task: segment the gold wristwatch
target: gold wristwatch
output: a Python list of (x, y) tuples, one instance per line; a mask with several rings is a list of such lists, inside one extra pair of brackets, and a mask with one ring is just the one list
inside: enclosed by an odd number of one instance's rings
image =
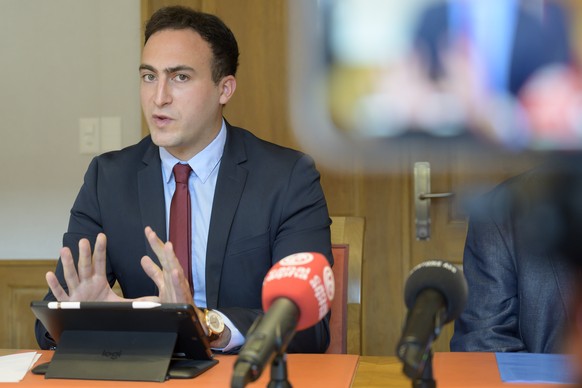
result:
[(221, 315), (217, 312), (213, 310), (206, 309), (204, 310), (205, 316), (205, 322), (208, 329), (208, 338), (209, 342), (214, 341), (220, 337), (224, 331), (225, 327), (223, 319)]

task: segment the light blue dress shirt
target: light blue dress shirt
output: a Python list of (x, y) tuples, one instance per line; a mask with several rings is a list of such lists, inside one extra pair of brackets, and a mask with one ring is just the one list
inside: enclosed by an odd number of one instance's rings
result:
[[(159, 148), (164, 186), (166, 217), (166, 235), (169, 236), (170, 205), (175, 189), (175, 182), (173, 172), (173, 168), (176, 163), (188, 163), (192, 169), (189, 181), (189, 188), (191, 200), (192, 220), (192, 274), (194, 286), (194, 305), (203, 307), (207, 306), (206, 295), (206, 281), (205, 274), (207, 246), (213, 201), (217, 178), (221, 159), (226, 141), (226, 125), (223, 119), (221, 129), (215, 139), (205, 148), (188, 161), (180, 161), (163, 148)], [(244, 338), (228, 318), (222, 314), (225, 323), (231, 330), (231, 342), (222, 350), (227, 351), (232, 348), (244, 344)]]

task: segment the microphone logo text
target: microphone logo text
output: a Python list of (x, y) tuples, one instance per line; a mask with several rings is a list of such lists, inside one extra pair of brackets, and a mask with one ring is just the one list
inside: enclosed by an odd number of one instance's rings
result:
[(275, 280), (279, 280), (285, 278), (295, 278), (306, 281), (311, 271), (311, 267), (278, 267), (280, 268), (273, 269), (268, 273), (264, 281), (266, 283)]
[(321, 319), (327, 314), (328, 310), (328, 300), (327, 293), (324, 286), (321, 278), (317, 275), (310, 279), (309, 282), (314, 292), (314, 295), (318, 303), (319, 319)]

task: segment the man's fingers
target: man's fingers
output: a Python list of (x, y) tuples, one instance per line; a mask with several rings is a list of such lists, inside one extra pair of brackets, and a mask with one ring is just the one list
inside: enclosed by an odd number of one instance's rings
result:
[(105, 234), (99, 233), (96, 239), (96, 241), (93, 256), (93, 275), (101, 275), (106, 278), (106, 246), (107, 240)]
[(45, 276), (45, 278), (50, 289), (53, 294), (57, 300), (58, 301), (67, 301), (68, 299), (68, 295), (64, 290), (60, 284), (56, 276), (53, 272), (47, 272)]
[(159, 289), (163, 288), (164, 282), (164, 275), (162, 271), (152, 260), (149, 256), (144, 256), (141, 260), (141, 265), (144, 271), (154, 282)]
[(171, 280), (173, 288), (174, 297), (178, 302), (185, 303), (192, 303), (193, 297), (190, 291), (190, 287), (187, 279), (183, 276), (183, 271), (179, 270), (174, 270), (171, 274)]
[(184, 276), (184, 272), (182, 267), (177, 258), (173, 249), (173, 245), (171, 242), (167, 242), (164, 246), (164, 255), (166, 259), (166, 266), (163, 268), (173, 272), (176, 268), (183, 278)]
[(176, 269), (181, 269), (181, 267), (176, 256), (174, 252), (172, 242), (166, 242), (165, 244), (149, 226), (145, 228), (146, 237), (158, 259), (159, 260), (163, 270), (166, 271), (171, 272)]
[(91, 277), (93, 273), (92, 260), (92, 255), (90, 243), (87, 239), (84, 238), (79, 241), (78, 245), (79, 249), (79, 256), (77, 266), (78, 278), (82, 281)]
[(146, 238), (161, 264), (163, 268), (166, 266), (164, 254), (163, 255), (164, 249), (164, 243), (149, 226), (145, 228), (145, 232)]
[(160, 269), (148, 256), (144, 256), (141, 261), (141, 264), (144, 271), (155, 283), (159, 290), (159, 301), (165, 303), (174, 303), (178, 302), (185, 303), (192, 303), (192, 296), (190, 293), (189, 286), (181, 271), (177, 268), (173, 270)]
[(160, 299), (164, 302), (175, 302), (192, 303), (192, 297), (187, 279), (185, 278), (184, 271), (176, 256), (171, 242), (163, 242), (150, 227), (146, 227), (144, 232), (149, 243), (160, 262), (161, 268), (155, 265), (150, 257), (144, 256), (141, 263), (143, 268), (146, 273), (156, 284), (160, 292)]
[(64, 278), (67, 290), (61, 286), (55, 274), (51, 272), (46, 275), (46, 279), (52, 292), (58, 300), (77, 301), (120, 301), (125, 299), (115, 294), (107, 280), (106, 265), (106, 245), (107, 241), (106, 237), (103, 233), (99, 233), (96, 238), (93, 253), (89, 240), (85, 238), (81, 239), (78, 244), (79, 250), (79, 256), (76, 266), (71, 250), (67, 247), (63, 247), (60, 252)]
[(62, 248), (60, 253), (61, 255), (61, 261), (63, 268), (63, 272), (65, 280), (69, 290), (73, 290), (78, 287), (79, 283), (79, 279), (77, 274), (77, 270), (75, 268), (73, 257), (71, 252), (69, 248), (66, 247)]

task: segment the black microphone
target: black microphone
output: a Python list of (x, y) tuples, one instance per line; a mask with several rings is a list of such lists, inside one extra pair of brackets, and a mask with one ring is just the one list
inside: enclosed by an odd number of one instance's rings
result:
[(230, 387), (243, 387), (248, 383), (259, 378), (266, 364), (276, 355), (282, 355), (296, 332), (312, 326), (322, 320), (329, 311), (334, 294), (335, 286), (332, 270), (325, 256), (319, 253), (298, 253), (286, 257), (273, 266), (267, 274), (263, 283), (262, 294), (262, 305), (266, 314), (258, 318), (253, 324), (249, 332), (235, 364)]
[(403, 332), (397, 347), (397, 355), (404, 365), (403, 372), (410, 378), (414, 379), (419, 377), (423, 372), (433, 342), (439, 335), (443, 325), (457, 318), (464, 309), (467, 298), (467, 283), (461, 270), (451, 263), (441, 260), (430, 260), (421, 263), (413, 268), (406, 282), (404, 294), (406, 306), (409, 310)]

